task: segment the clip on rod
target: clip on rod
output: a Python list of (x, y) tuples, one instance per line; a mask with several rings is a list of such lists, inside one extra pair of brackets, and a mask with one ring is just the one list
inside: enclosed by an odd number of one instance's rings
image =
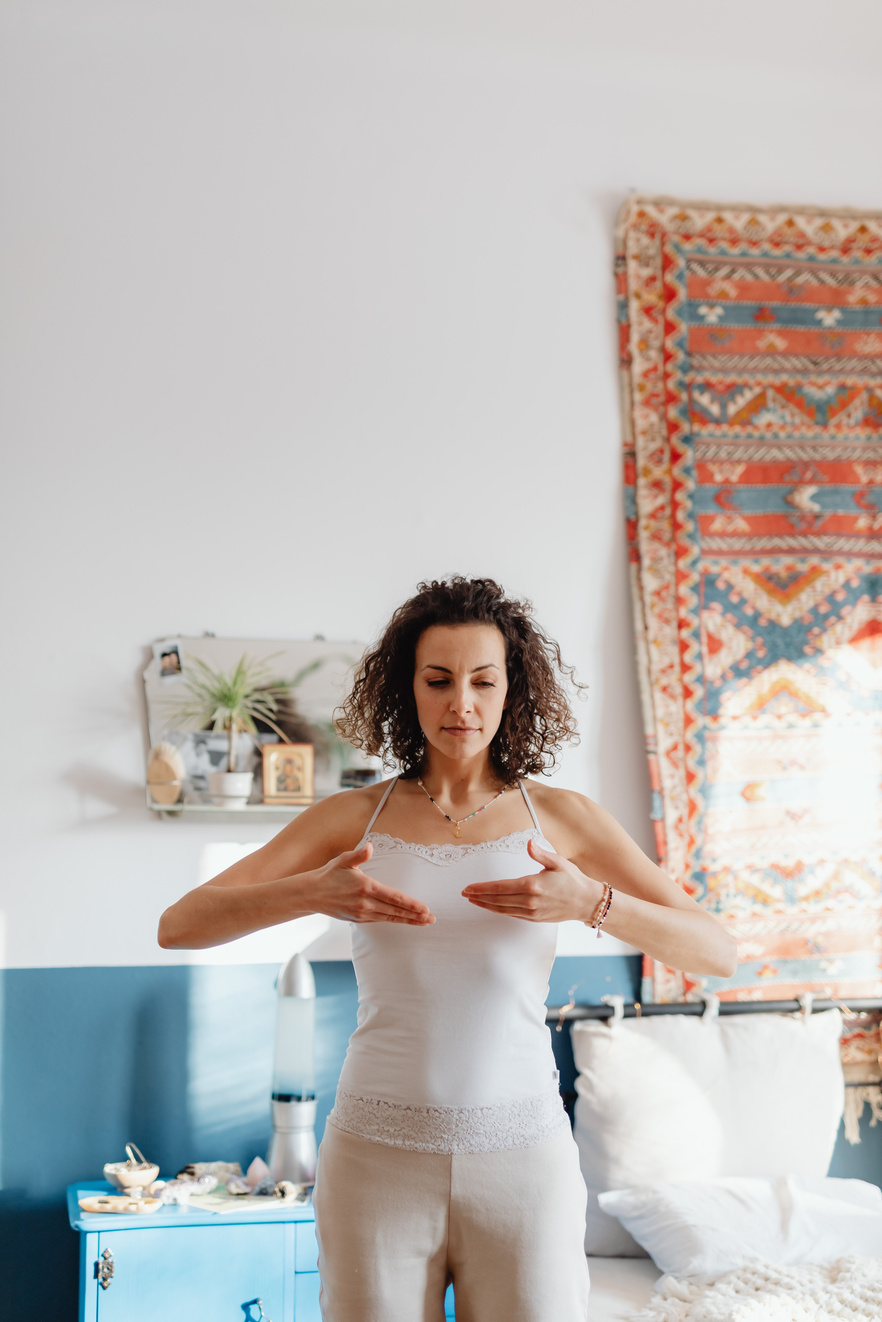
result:
[[(705, 1009), (704, 1001), (657, 1003), (625, 1003), (623, 1014), (627, 1018), (675, 1014), (702, 1015)], [(797, 1013), (803, 1009), (797, 1000), (730, 1001), (721, 999), (718, 1010), (721, 1015), (750, 1013)], [(546, 1017), (547, 1022), (559, 1022), (592, 1019), (606, 1020), (614, 1016), (613, 1006), (605, 1004), (547, 1006)], [(847, 1001), (838, 999), (814, 999), (811, 1012), (818, 1012), (837, 1008), (850, 1014), (882, 1010), (882, 998), (852, 998)]]

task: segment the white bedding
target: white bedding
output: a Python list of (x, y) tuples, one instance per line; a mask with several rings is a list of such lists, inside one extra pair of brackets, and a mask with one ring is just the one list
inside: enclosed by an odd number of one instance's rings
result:
[(653, 1299), (653, 1286), (662, 1274), (650, 1258), (618, 1258), (588, 1256), (588, 1261), (591, 1284), (589, 1299), (588, 1322), (619, 1322), (623, 1319), (630, 1319)]
[(710, 1281), (665, 1276), (651, 1304), (638, 1316), (642, 1322), (834, 1322), (878, 1322), (882, 1315), (882, 1257), (850, 1256), (826, 1265), (808, 1264), (781, 1267), (763, 1263), (741, 1267)]
[(878, 1322), (882, 1315), (882, 1256), (849, 1256), (831, 1264), (778, 1267), (768, 1264), (757, 1264), (729, 1272), (714, 1281), (703, 1282), (667, 1276), (660, 1294), (652, 1289), (662, 1274), (650, 1259), (588, 1257), (591, 1285), (587, 1322), (632, 1322), (646, 1308), (645, 1322), (688, 1322), (699, 1317), (704, 1322), (816, 1322), (829, 1322), (834, 1317), (845, 1322)]

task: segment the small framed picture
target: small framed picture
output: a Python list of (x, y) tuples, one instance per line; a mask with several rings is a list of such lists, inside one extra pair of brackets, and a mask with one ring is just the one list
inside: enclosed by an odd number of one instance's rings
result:
[(160, 681), (178, 680), (183, 674), (183, 658), (181, 640), (177, 638), (159, 640), (153, 644), (153, 651)]
[(304, 804), (312, 802), (314, 795), (314, 750), (312, 744), (275, 743), (262, 746), (263, 802), (270, 804)]

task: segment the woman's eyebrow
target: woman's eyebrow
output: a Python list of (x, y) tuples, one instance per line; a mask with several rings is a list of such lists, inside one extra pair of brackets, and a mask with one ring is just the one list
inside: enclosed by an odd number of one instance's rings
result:
[[(422, 666), (422, 670), (431, 669), (441, 671), (447, 674), (453, 673), (448, 668), (438, 665), (430, 664)], [(490, 669), (500, 669), (495, 663), (488, 663), (473, 669), (470, 673), (474, 674), (481, 670)]]

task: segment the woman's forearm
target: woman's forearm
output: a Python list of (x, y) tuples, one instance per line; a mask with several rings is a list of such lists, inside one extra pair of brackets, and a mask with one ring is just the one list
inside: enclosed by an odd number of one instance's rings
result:
[(305, 873), (273, 881), (239, 886), (206, 884), (186, 894), (161, 915), (158, 932), (158, 942), (161, 947), (171, 949), (203, 949), (226, 943), (244, 935), (312, 913), (307, 899), (311, 874)]
[(222, 944), (253, 932), (312, 914), (321, 914), (346, 922), (399, 922), (421, 927), (435, 922), (426, 904), (374, 880), (362, 870), (373, 852), (370, 841), (310, 869), (277, 877), (277, 871), (292, 865), (290, 856), (273, 854), (271, 845), (237, 862), (212, 881), (192, 891), (163, 913), (158, 930), (159, 945), (166, 948), (199, 949)]
[(615, 890), (603, 930), (673, 968), (695, 974), (722, 977), (731, 977), (737, 966), (737, 948), (734, 939), (712, 915), (654, 903)]

